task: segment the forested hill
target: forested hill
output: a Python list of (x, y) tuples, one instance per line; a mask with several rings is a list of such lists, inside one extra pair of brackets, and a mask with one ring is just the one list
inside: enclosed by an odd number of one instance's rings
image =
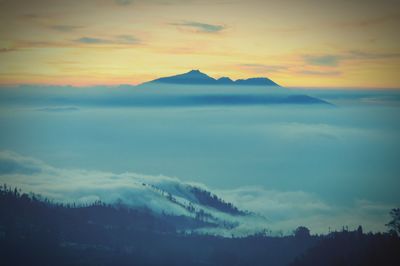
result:
[[(299, 227), (292, 236), (272, 237), (263, 232), (240, 238), (235, 237), (229, 238), (217, 236), (193, 234), (178, 228), (194, 228), (198, 226), (204, 227), (206, 222), (201, 220), (188, 220), (184, 217), (154, 214), (149, 209), (134, 209), (126, 207), (123, 203), (109, 205), (99, 202), (86, 206), (66, 205), (53, 203), (37, 195), (20, 193), (17, 189), (11, 189), (4, 186), (0, 188), (0, 251), (2, 265), (186, 265), (303, 265), (400, 265), (398, 253), (400, 241), (396, 234), (364, 234), (362, 230), (337, 232), (326, 236), (311, 236), (306, 227)], [(221, 202), (217, 207), (235, 212), (231, 207)], [(199, 201), (205, 200), (210, 195), (203, 195), (199, 192)], [(330, 262), (341, 262), (336, 264)]]

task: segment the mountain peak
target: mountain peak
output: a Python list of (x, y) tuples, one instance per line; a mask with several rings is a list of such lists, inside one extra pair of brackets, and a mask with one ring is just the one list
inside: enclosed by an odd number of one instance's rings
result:
[(213, 78), (203, 73), (199, 70), (192, 70), (190, 71), (182, 74), (166, 77), (160, 78), (149, 82), (151, 83), (155, 83), (176, 84), (184, 84), (188, 85), (191, 84), (204, 85), (208, 85), (215, 84), (216, 80)]
[(234, 81), (228, 77), (222, 77), (217, 80), (218, 84), (234, 84)]
[(186, 72), (186, 73), (174, 76), (171, 77), (185, 77), (183, 76), (190, 77), (197, 77), (195, 78), (201, 77), (203, 78), (214, 79), (212, 78), (206, 74), (202, 72), (199, 70), (192, 70), (188, 72)]
[(205, 74), (200, 71), (201, 70), (196, 69), (194, 70), (192, 70), (186, 73), (189, 73), (187, 74), (192, 73), (192, 74), (195, 73), (200, 73)]

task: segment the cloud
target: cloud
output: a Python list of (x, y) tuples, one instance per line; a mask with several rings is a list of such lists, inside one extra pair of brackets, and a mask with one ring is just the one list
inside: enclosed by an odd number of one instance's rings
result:
[(53, 25), (49, 27), (51, 28), (51, 29), (62, 32), (71, 32), (76, 30), (82, 28), (82, 26), (64, 25)]
[[(201, 210), (212, 215), (212, 222), (221, 225), (221, 233), (225, 230), (230, 230), (222, 225), (226, 223), (238, 225), (237, 217), (208, 206), (200, 204), (191, 188), (200, 184), (193, 184), (189, 182), (185, 182), (173, 177), (144, 175), (130, 172), (122, 173), (116, 173), (100, 171), (91, 171), (79, 169), (62, 169), (53, 167), (38, 160), (27, 157), (8, 151), (0, 151), (0, 184), (7, 184), (7, 186), (20, 188), (24, 193), (33, 192), (56, 202), (67, 203), (90, 203), (98, 200), (111, 204), (120, 202), (134, 208), (147, 208), (159, 214), (163, 213), (172, 214), (178, 216), (195, 217), (196, 213), (183, 207), (191, 205), (197, 212)], [(175, 200), (171, 202), (168, 195), (172, 195)], [(205, 185), (199, 185), (202, 189), (207, 189)], [(241, 221), (252, 218), (241, 217)]]
[(114, 2), (118, 5), (124, 6), (132, 4), (134, 1), (135, 0), (114, 0)]
[[(343, 72), (337, 69), (342, 62), (344, 63), (354, 61), (372, 61), (397, 59), (400, 58), (400, 53), (396, 52), (362, 51), (364, 50), (349, 50), (347, 51), (343, 51), (336, 54), (307, 54), (301, 55), (300, 60), (303, 65), (279, 65), (257, 64), (247, 63), (249, 64), (239, 64), (237, 65), (240, 69), (250, 71), (256, 73), (278, 73), (287, 72), (293, 70), (293, 72), (301, 75), (322, 76), (340, 76)], [(301, 70), (294, 70), (300, 68), (304, 68), (304, 65), (314, 67), (312, 68)]]
[(36, 109), (36, 111), (47, 112), (64, 112), (77, 111), (81, 110), (77, 107), (71, 106), (57, 106), (53, 107), (47, 107)]
[(38, 160), (22, 156), (13, 152), (3, 150), (0, 154), (0, 177), (1, 183), (21, 188), (23, 191), (37, 193), (56, 201), (61, 202), (78, 202), (85, 203), (89, 199), (101, 200), (108, 203), (114, 203), (121, 199), (127, 204), (134, 207), (141, 207), (146, 206), (154, 211), (159, 212), (163, 210), (178, 215), (187, 214), (184, 209), (166, 200), (165, 197), (148, 185), (157, 185), (157, 187), (167, 190), (174, 194), (179, 194), (177, 191), (182, 184), (178, 179), (162, 176), (148, 176), (132, 173), (126, 173), (118, 174), (107, 172), (81, 170), (79, 169), (61, 169), (50, 166)]
[(336, 55), (306, 55), (302, 57), (306, 63), (310, 65), (323, 66), (337, 66), (341, 57)]
[(75, 42), (77, 42), (85, 44), (99, 44), (97, 45), (106, 44), (129, 45), (134, 44), (138, 44), (139, 40), (135, 37), (130, 35), (119, 35), (112, 38), (106, 38), (86, 37), (82, 37), (75, 40)]
[(184, 21), (186, 22), (174, 23), (170, 24), (172, 25), (182, 27), (190, 28), (196, 30), (197, 32), (210, 33), (217, 33), (225, 29), (226, 27), (222, 25), (212, 24), (203, 23), (199, 22), (191, 21)]
[(320, 71), (308, 70), (305, 70), (297, 72), (298, 74), (309, 75), (327, 76), (338, 76), (342, 74), (342, 72), (338, 71), (326, 71), (322, 70)]
[(280, 72), (288, 70), (289, 67), (288, 66), (278, 65), (274, 65), (256, 64), (239, 64), (238, 66), (243, 69), (248, 70), (252, 72), (259, 73), (267, 73)]
[(0, 53), (4, 53), (16, 51), (18, 49), (12, 48), (0, 48)]
[[(219, 190), (218, 192), (222, 197), (240, 208), (254, 211), (268, 217), (267, 228), (276, 232), (283, 231), (287, 234), (293, 229), (300, 225), (304, 225), (310, 228), (315, 233), (322, 233), (331, 230), (339, 230), (344, 226), (348, 226), (355, 229), (359, 224), (368, 230), (378, 231), (385, 230), (384, 224), (389, 218), (388, 211), (395, 206), (360, 199), (356, 200), (345, 207), (332, 205), (321, 200), (318, 196), (302, 191), (286, 191), (268, 190), (258, 187), (243, 187), (238, 189), (226, 190)], [(258, 220), (247, 223), (241, 224), (242, 231), (249, 225), (259, 228), (266, 227), (265, 221)]]
[(74, 41), (87, 44), (106, 44), (110, 43), (110, 40), (98, 38), (86, 37), (82, 37)]
[(342, 23), (336, 24), (336, 26), (343, 27), (344, 27), (365, 28), (389, 22), (396, 21), (395, 22), (400, 20), (400, 14), (395, 14), (391, 13), (393, 14), (387, 14), (370, 18), (365, 19), (361, 20), (344, 22)]
[(396, 52), (391, 53), (373, 52), (357, 50), (351, 50), (347, 52), (347, 53), (344, 57), (345, 59), (349, 59), (368, 60), (376, 60), (383, 59), (400, 58), (400, 53)]
[(0, 182), (9, 186), (21, 188), (25, 192), (31, 192), (40, 194), (58, 202), (65, 202), (88, 203), (98, 200), (108, 203), (114, 203), (120, 201), (132, 207), (146, 207), (158, 213), (164, 212), (177, 215), (191, 215), (187, 210), (178, 205), (168, 201), (162, 191), (170, 193), (179, 201), (185, 203), (192, 202), (196, 208), (204, 208), (196, 204), (195, 199), (188, 188), (195, 185), (215, 193), (224, 200), (233, 204), (243, 210), (253, 211), (254, 215), (240, 216), (232, 216), (209, 209), (205, 209), (219, 219), (237, 224), (234, 229), (219, 228), (209, 229), (203, 228), (198, 231), (228, 235), (242, 235), (256, 232), (266, 228), (277, 232), (281, 230), (288, 233), (299, 225), (305, 225), (311, 228), (313, 232), (326, 232), (329, 226), (333, 229), (340, 229), (343, 224), (354, 228), (360, 224), (369, 230), (383, 230), (389, 211), (393, 206), (374, 202), (363, 199), (357, 200), (348, 207), (341, 207), (328, 204), (315, 195), (302, 191), (288, 191), (268, 190), (261, 187), (240, 187), (232, 189), (213, 190), (203, 184), (184, 182), (174, 177), (144, 175), (130, 172), (118, 173), (77, 169), (61, 169), (50, 166), (38, 160), (20, 155), (9, 151), (0, 151)]
[(42, 163), (34, 159), (26, 157), (19, 156), (18, 154), (8, 151), (2, 151), (0, 154), (0, 175), (11, 174), (22, 174), (31, 175), (40, 173), (47, 167)]
[(360, 138), (361, 137), (365, 137), (374, 132), (366, 131), (357, 128), (336, 126), (328, 124), (318, 123), (304, 123), (292, 122), (290, 123), (278, 123), (271, 126), (265, 128), (265, 131), (278, 135), (282, 138), (287, 142), (297, 142), (300, 140), (310, 139), (311, 140), (316, 140), (320, 138), (332, 140), (339, 140), (351, 136)]
[(27, 19), (31, 19), (35, 20), (33, 19), (38, 19), (42, 17), (42, 16), (39, 15), (34, 13), (26, 13), (22, 15), (21, 14), (21, 18)]
[[(352, 50), (344, 51), (340, 53), (336, 54), (316, 55), (302, 55), (303, 62), (309, 65), (315, 66), (330, 67), (334, 67), (338, 66), (341, 62), (345, 61), (366, 60), (381, 60), (396, 59), (400, 58), (400, 52), (380, 52), (372, 51)], [(341, 73), (335, 71), (305, 71), (304, 74), (317, 75), (337, 75)]]
[(124, 43), (135, 44), (139, 42), (139, 41), (136, 37), (129, 35), (120, 35), (116, 37), (116, 40), (121, 42)]
[(279, 33), (298, 33), (303, 32), (308, 29), (304, 27), (267, 27), (266, 30), (270, 32)]
[[(61, 41), (38, 41), (24, 40), (20, 40), (14, 43), (14, 48), (0, 48), (0, 53), (4, 52), (10, 52), (22, 49), (36, 48), (65, 47), (74, 47), (78, 43), (88, 45), (119, 45), (124, 46), (137, 45), (141, 43), (139, 39), (134, 36), (130, 35), (119, 35), (106, 38), (90, 37), (86, 36), (76, 39), (69, 41), (59, 40)], [(57, 30), (67, 32), (68, 28), (63, 30), (59, 29)]]
[(322, 201), (315, 196), (303, 191), (284, 191), (268, 190), (258, 187), (244, 187), (230, 190), (223, 190), (219, 191), (219, 194), (223, 195), (224, 198), (242, 208), (252, 210), (267, 215), (271, 219), (276, 219), (276, 217), (282, 217), (293, 216), (294, 211), (299, 215), (303, 215), (307, 213), (324, 212), (329, 211), (333, 208)]

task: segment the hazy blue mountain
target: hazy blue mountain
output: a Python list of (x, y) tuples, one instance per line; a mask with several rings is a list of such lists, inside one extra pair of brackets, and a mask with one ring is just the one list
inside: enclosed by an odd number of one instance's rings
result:
[(70, 87), (61, 86), (21, 86), (17, 88), (4, 88), (0, 90), (0, 103), (5, 104), (15, 103), (40, 105), (40, 111), (72, 111), (84, 106), (107, 106), (114, 107), (119, 106), (123, 107), (134, 106), (147, 107), (168, 106), (175, 107), (204, 106), (243, 106), (289, 104), (330, 104), (326, 101), (284, 88), (267, 78), (254, 78), (233, 80), (228, 77), (223, 77), (215, 79), (197, 70), (192, 70), (186, 73), (168, 77), (159, 78), (137, 86), (125, 85), (114, 88), (109, 88), (105, 86), (96, 86), (88, 90), (75, 90)]
[(186, 73), (172, 76), (168, 77), (159, 78), (149, 82), (147, 83), (156, 83), (175, 84), (193, 84), (206, 85), (217, 84), (217, 81), (213, 78), (203, 73), (198, 70), (192, 70)]
[(235, 83), (236, 85), (249, 86), (279, 86), (278, 84), (267, 78), (263, 77), (256, 77), (258, 78), (240, 79), (236, 80)]
[(228, 77), (222, 77), (216, 80), (218, 84), (225, 85), (231, 85), (235, 83), (233, 80)]
[(159, 78), (152, 81), (147, 82), (144, 84), (151, 84), (155, 83), (168, 84), (205, 85), (230, 85), (253, 86), (279, 86), (278, 84), (269, 79), (264, 77), (260, 77), (245, 79), (239, 79), (234, 81), (228, 77), (222, 77), (218, 79), (215, 79), (202, 72), (198, 70), (192, 70), (188, 72), (181, 74), (168, 77)]

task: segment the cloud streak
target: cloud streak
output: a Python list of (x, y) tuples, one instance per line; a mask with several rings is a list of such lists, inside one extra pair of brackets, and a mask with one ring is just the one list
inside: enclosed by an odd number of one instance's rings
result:
[(107, 38), (89, 37), (85, 36), (74, 40), (75, 42), (85, 44), (101, 45), (108, 44), (127, 45), (131, 45), (138, 44), (139, 40), (135, 37), (130, 35), (119, 35), (112, 38)]
[(342, 74), (340, 71), (328, 71), (320, 70), (322, 71), (310, 70), (305, 70), (297, 72), (298, 74), (307, 75), (324, 76), (338, 76)]
[(364, 60), (362, 61), (369, 60), (381, 60), (396, 59), (400, 58), (400, 53), (396, 52), (378, 52), (358, 50), (351, 50), (347, 51), (343, 51), (342, 53), (334, 54), (310, 55), (303, 55), (302, 60), (306, 64), (313, 66), (324, 67), (335, 67), (339, 66), (342, 61), (352, 61), (359, 60), (357, 61)]
[(171, 23), (171, 25), (192, 29), (196, 31), (196, 32), (209, 33), (217, 33), (227, 28), (225, 26), (216, 24), (210, 24), (193, 21), (184, 21), (186, 22), (175, 23)]
[(12, 48), (0, 48), (0, 53), (4, 53), (16, 51), (18, 49)]
[(349, 21), (336, 24), (336, 26), (340, 27), (365, 28), (382, 24), (390, 22), (396, 22), (400, 21), (400, 14), (385, 14), (385, 15), (373, 17), (366, 19), (355, 21)]
[(131, 0), (115, 0), (115, 2), (117, 5), (126, 6), (131, 4), (135, 1)]
[(341, 57), (336, 55), (305, 55), (303, 58), (306, 63), (311, 65), (320, 66), (337, 66)]
[(47, 112), (64, 112), (77, 111), (81, 110), (77, 107), (71, 106), (55, 106), (51, 107), (45, 107), (36, 109), (36, 111)]
[(287, 71), (289, 68), (289, 66), (281, 65), (276, 65), (260, 64), (256, 64), (252, 63), (254, 64), (239, 64), (238, 67), (242, 69), (257, 73), (271, 73)]
[(54, 25), (50, 26), (51, 29), (61, 32), (72, 32), (81, 28), (83, 28), (82, 26), (66, 25), (61, 24), (59, 25)]
[(106, 44), (111, 43), (111, 41), (106, 39), (97, 38), (89, 37), (81, 37), (81, 38), (74, 40), (77, 42), (87, 44)]

